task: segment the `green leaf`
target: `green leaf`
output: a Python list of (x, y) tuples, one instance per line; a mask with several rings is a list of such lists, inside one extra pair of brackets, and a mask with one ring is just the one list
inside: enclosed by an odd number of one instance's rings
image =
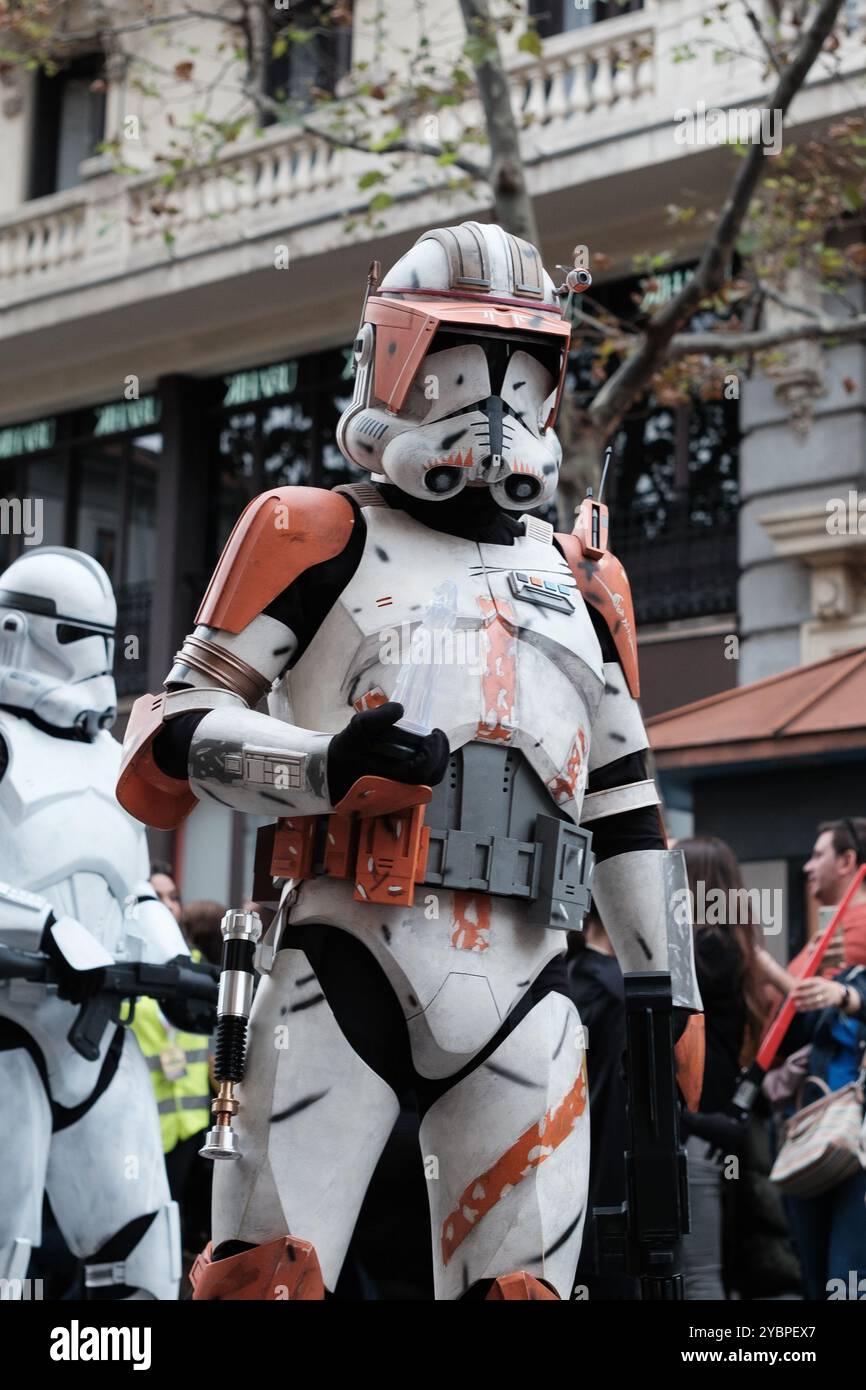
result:
[(385, 176), (380, 170), (368, 170), (359, 177), (357, 182), (359, 189), (366, 189), (380, 183), (385, 181)]
[(496, 57), (496, 44), (486, 40), (479, 36), (471, 36), (464, 45), (463, 52), (473, 66), (477, 68), (482, 66)]
[(372, 213), (382, 211), (391, 206), (394, 201), (393, 197), (385, 191), (376, 194), (370, 201), (368, 210)]
[(396, 126), (387, 131), (381, 138), (372, 144), (371, 148), (373, 152), (382, 152), (386, 151), (396, 142), (404, 138), (405, 134), (405, 129), (401, 126)]
[(531, 28), (526, 31), (518, 38), (517, 47), (519, 51), (526, 52), (531, 54), (536, 57), (540, 57), (542, 52), (542, 44), (540, 36), (535, 28)]

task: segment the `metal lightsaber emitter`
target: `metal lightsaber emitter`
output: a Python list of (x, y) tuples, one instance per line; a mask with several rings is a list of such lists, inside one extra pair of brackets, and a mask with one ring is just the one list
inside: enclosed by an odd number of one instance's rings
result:
[(215, 1076), (220, 1090), (211, 1105), (214, 1122), (200, 1151), (201, 1156), (212, 1159), (233, 1159), (242, 1157), (232, 1120), (240, 1107), (233, 1089), (244, 1077), (248, 1024), (254, 989), (255, 971), (253, 961), (255, 949), (262, 932), (262, 923), (258, 913), (239, 910), (228, 910), (220, 923), (223, 942), (218, 1002), (215, 1050)]

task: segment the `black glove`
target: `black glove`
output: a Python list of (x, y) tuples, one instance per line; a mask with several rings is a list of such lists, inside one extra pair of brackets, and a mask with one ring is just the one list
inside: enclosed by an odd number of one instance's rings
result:
[(192, 712), (178, 716), (166, 722), (154, 740), (152, 747), (152, 754), (158, 769), (167, 776), (180, 780), (187, 780), (190, 743), (198, 725), (209, 711)]
[(331, 802), (336, 806), (359, 777), (373, 775), (412, 785), (435, 785), (443, 778), (451, 751), (444, 731), (435, 728), (429, 735), (422, 736), (394, 727), (405, 711), (400, 703), (388, 702), (375, 708), (356, 713), (346, 727), (333, 737), (328, 749), (328, 783)]
[(83, 1004), (100, 993), (103, 988), (105, 975), (104, 969), (100, 968), (84, 971), (69, 966), (59, 952), (54, 962), (58, 974), (57, 993), (59, 998), (77, 1005)]
[(163, 1014), (174, 1027), (188, 1033), (203, 1035), (210, 1035), (214, 1031), (217, 1021), (216, 1004), (197, 999), (183, 998), (175, 998), (159, 1002)]
[(53, 911), (49, 916), (41, 938), (40, 949), (51, 961), (53, 978), (57, 986), (57, 994), (60, 999), (79, 1005), (92, 998), (100, 992), (104, 983), (104, 969), (100, 967), (85, 971), (75, 969), (67, 960), (57, 945), (51, 932), (51, 928), (57, 921)]

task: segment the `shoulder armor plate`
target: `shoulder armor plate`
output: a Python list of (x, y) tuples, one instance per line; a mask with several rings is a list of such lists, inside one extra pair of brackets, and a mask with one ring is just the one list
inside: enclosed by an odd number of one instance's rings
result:
[(633, 603), (627, 574), (621, 562), (606, 549), (598, 560), (589, 559), (585, 554), (579, 537), (572, 534), (557, 533), (556, 538), (567, 560), (585, 601), (597, 610), (604, 619), (613, 637), (617, 652), (631, 695), (637, 699), (640, 692), (636, 629)]
[(225, 546), (196, 617), (196, 623), (238, 634), (303, 572), (342, 553), (348, 541), (355, 521), (351, 504), (344, 496), (317, 487), (285, 487), (262, 493), (249, 504), (239, 518)]

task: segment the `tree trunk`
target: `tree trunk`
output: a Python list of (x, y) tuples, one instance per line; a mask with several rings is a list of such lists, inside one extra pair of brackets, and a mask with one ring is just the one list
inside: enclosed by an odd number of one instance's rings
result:
[(469, 39), (481, 40), (490, 52), (482, 63), (473, 63), (488, 133), (490, 157), (489, 181), (492, 189), (494, 218), (503, 229), (538, 246), (539, 238), (533, 205), (527, 188), (519, 141), (518, 126), (511, 105), (509, 88), (498, 42), (495, 24), (490, 15), (487, 0), (459, 0)]

